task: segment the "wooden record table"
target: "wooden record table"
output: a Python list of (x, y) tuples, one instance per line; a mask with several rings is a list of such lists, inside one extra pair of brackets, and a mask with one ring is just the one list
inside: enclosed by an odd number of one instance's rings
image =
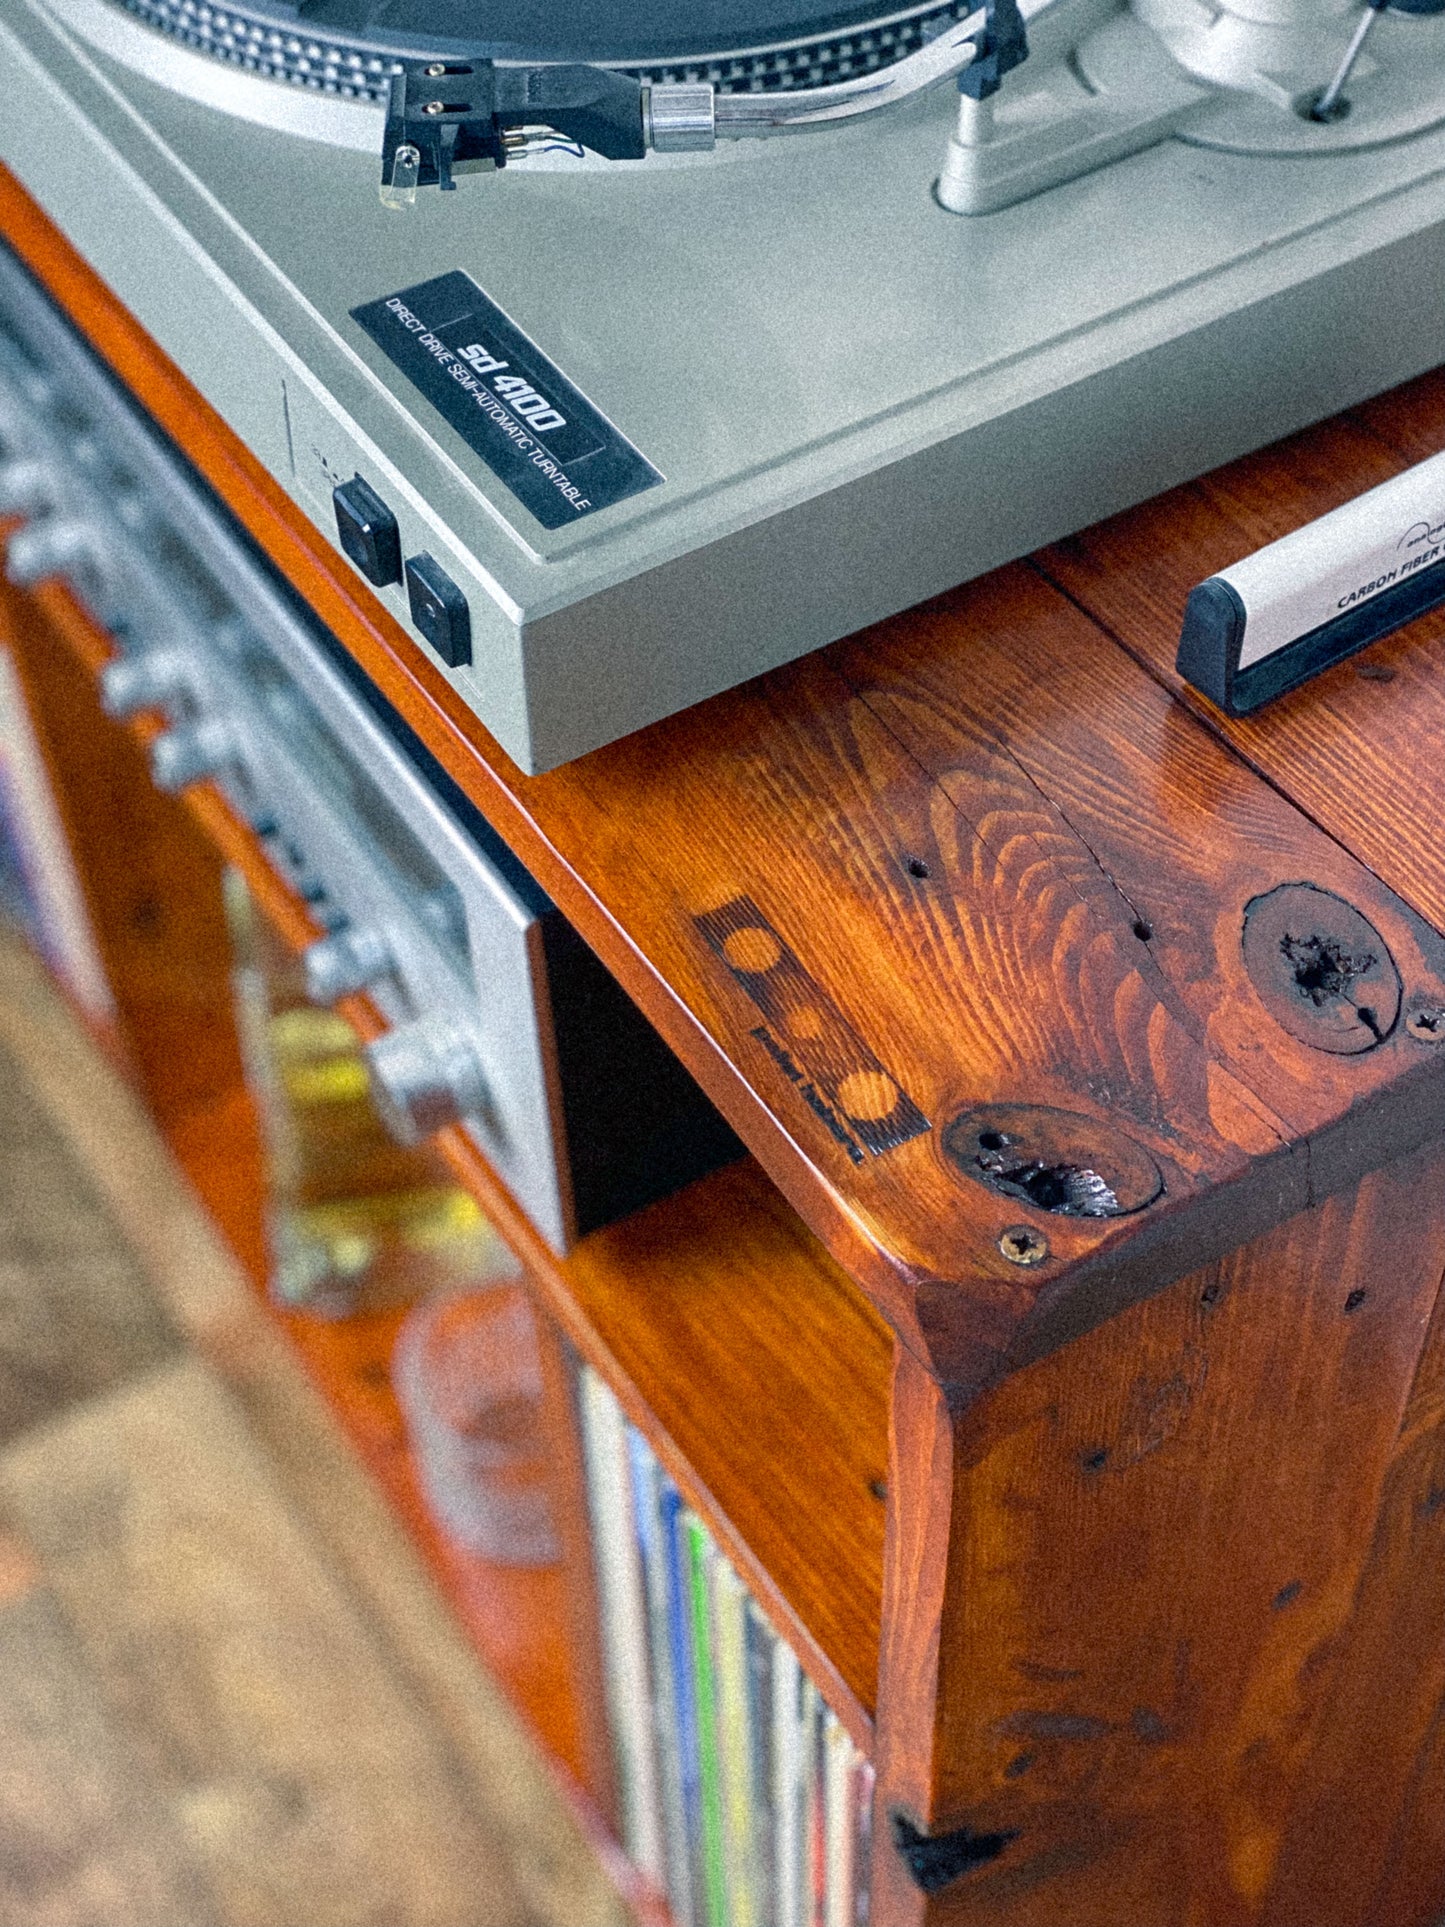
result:
[[(1445, 618), (1432, 616), (1247, 723), (1228, 723), (1177, 687), (1170, 664), (1180, 607), (1193, 580), (1445, 444), (1445, 381), (1433, 378), (545, 777), (521, 776), (405, 636), (11, 182), (2, 183), (0, 228), (532, 871), (711, 1094), (754, 1155), (555, 1260), (460, 1135), (443, 1148), (526, 1260), (555, 1323), (607, 1378), (878, 1770), (874, 1927), (1431, 1927), (1445, 1910), (1445, 1102)], [(4, 604), (120, 1005), (119, 1043), (196, 1183), (253, 1259), (259, 1204), (224, 982), (216, 851), (244, 868), (280, 928), (301, 943), (312, 926), (213, 792), (156, 798), (132, 734), (101, 720), (88, 679), (106, 650), (60, 588)], [(510, 1681), (550, 1746), (605, 1814), (611, 1798), (591, 1647), (585, 1549), (574, 1531), (571, 1576), (529, 1602), (549, 1637)], [(366, 1340), (307, 1337), (311, 1360), (386, 1475), (354, 1389)], [(458, 1598), (484, 1651), (502, 1652), (485, 1597)]]

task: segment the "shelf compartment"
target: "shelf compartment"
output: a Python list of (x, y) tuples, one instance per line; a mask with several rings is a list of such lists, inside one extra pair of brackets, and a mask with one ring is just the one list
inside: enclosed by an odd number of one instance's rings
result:
[(865, 1749), (870, 1744), (880, 1642), (891, 1344), (881, 1320), (748, 1159), (585, 1241), (565, 1267), (565, 1288), (595, 1337), (594, 1354), (627, 1410), (816, 1678), (821, 1689)]

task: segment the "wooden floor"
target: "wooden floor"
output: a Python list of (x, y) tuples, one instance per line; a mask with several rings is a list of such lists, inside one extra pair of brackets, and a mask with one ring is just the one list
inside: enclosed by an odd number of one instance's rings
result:
[(0, 1927), (589, 1927), (621, 1927), (624, 1915), (569, 1813), (312, 1389), (192, 1202), (133, 1100), (71, 1020), (28, 953), (0, 935)]

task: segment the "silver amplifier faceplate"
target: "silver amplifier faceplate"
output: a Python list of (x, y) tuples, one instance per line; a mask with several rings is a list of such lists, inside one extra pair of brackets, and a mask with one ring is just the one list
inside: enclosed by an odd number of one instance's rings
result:
[(156, 782), (173, 792), (210, 778), (261, 836), (272, 861), (329, 930), (306, 960), (324, 1001), (364, 987), (392, 1026), (370, 1051), (373, 1085), (399, 1137), (419, 1138), (444, 1123), (464, 1121), (546, 1238), (565, 1250), (575, 1231), (540, 919), (551, 909), (534, 885), (524, 897), (437, 798), (323, 650), (312, 628), (250, 555), (192, 481), (80, 352), (23, 274), (0, 252), (0, 510), (31, 518), (8, 543), (8, 572), (23, 584), (61, 573), (122, 644), (101, 685), (112, 713), (157, 712), (168, 724), (151, 746)]
[[(1273, 158), (1169, 141), (995, 214), (960, 218), (931, 196), (954, 113), (947, 94), (899, 111), (884, 128), (828, 133), (731, 155), (530, 173), (520, 165), (392, 214), (378, 204), (375, 159), (241, 121), (179, 97), (75, 42), (36, 0), (9, 0), (0, 27), (0, 153), (145, 325), (333, 541), (332, 487), (360, 472), (396, 515), (404, 554), (431, 554), (470, 602), (473, 661), (445, 672), (503, 746), (529, 771), (564, 761), (1445, 360), (1445, 128), (1356, 152)], [(352, 310), (456, 272), (468, 276), (663, 479), (557, 530), (544, 528), (352, 317)], [(409, 624), (407, 595), (387, 586), (381, 600)]]

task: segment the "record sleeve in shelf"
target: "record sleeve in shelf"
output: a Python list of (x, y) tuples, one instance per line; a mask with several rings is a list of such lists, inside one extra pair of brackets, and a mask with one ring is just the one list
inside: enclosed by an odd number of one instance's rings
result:
[(862, 1927), (868, 1916), (868, 1843), (872, 1820), (874, 1773), (787, 1644), (765, 1622), (703, 1522), (691, 1511), (597, 1373), (582, 1364), (577, 1385), (601, 1597), (607, 1697), (622, 1792), (624, 1839), (634, 1860), (665, 1889), (678, 1927)]

